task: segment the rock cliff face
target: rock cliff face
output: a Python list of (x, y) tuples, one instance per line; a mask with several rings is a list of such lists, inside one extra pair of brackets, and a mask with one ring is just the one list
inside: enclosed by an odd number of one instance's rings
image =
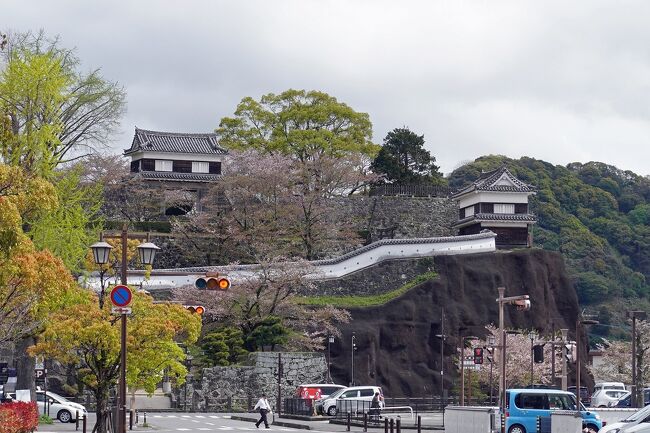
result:
[[(457, 376), (452, 360), (458, 345), (458, 329), (463, 326), (469, 328), (463, 333), (485, 336), (484, 325), (498, 324), (497, 286), (506, 287), (506, 296), (529, 294), (532, 305), (531, 311), (521, 312), (510, 306), (505, 307), (505, 322), (507, 327), (535, 328), (543, 333), (550, 332), (552, 320), (556, 329), (568, 328), (573, 338), (576, 318), (579, 312), (577, 296), (560, 255), (554, 252), (532, 249), (461, 256), (439, 256), (434, 258), (434, 267), (440, 277), (419, 285), (403, 296), (380, 307), (350, 310), (354, 319), (344, 330), (343, 335), (332, 347), (332, 374), (336, 383), (345, 384), (350, 383), (351, 337), (354, 331), (358, 349), (355, 354), (355, 383), (382, 385), (387, 396), (424, 396), (439, 395), (441, 358), (440, 349), (441, 312), (444, 307), (446, 340), (444, 347), (445, 390), (451, 389)], [(584, 384), (589, 385), (590, 378), (583, 369)]]

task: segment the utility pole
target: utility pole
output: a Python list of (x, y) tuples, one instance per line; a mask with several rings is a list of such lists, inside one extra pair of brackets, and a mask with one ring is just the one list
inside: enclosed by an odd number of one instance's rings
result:
[(565, 391), (567, 390), (567, 374), (566, 345), (568, 333), (568, 329), (561, 329), (562, 339), (562, 385), (562, 390)]
[(441, 309), (441, 333), (440, 338), (441, 342), (440, 347), (440, 393), (441, 409), (443, 406), (442, 402), (444, 397), (444, 341), (445, 337), (444, 320), (444, 306)]
[(354, 362), (356, 346), (356, 337), (354, 332), (352, 333), (351, 342), (351, 381), (350, 386), (354, 386), (355, 381), (354, 378), (354, 372), (355, 362)]
[(281, 380), (283, 373), (283, 365), (281, 355), (281, 353), (278, 353), (278, 370), (277, 393), (277, 398), (276, 411), (279, 416), (281, 412)]

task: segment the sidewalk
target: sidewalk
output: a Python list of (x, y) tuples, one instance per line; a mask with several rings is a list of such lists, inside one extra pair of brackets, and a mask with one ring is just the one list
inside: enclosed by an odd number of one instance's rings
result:
[[(331, 431), (345, 431), (347, 422), (343, 419), (336, 419), (328, 417), (321, 417), (317, 420), (299, 420), (287, 418), (273, 414), (273, 418), (269, 420), (273, 425), (306, 430)], [(443, 418), (443, 413), (421, 413), (422, 430), (435, 431), (439, 432), (445, 430), (442, 424)], [(257, 422), (259, 415), (251, 413), (249, 414), (232, 414), (230, 419), (251, 422)], [(411, 420), (409, 416), (402, 416), (402, 429), (412, 431), (416, 429), (415, 424), (417, 419)], [(368, 431), (378, 432), (384, 430), (384, 420), (382, 419), (380, 424), (368, 424)], [(362, 431), (363, 427), (363, 422), (354, 420), (351, 424), (355, 431)], [(391, 415), (386, 419), (397, 419), (397, 415)]]

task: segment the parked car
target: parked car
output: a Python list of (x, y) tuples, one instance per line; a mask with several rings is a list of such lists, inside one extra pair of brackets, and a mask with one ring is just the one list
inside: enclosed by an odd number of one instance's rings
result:
[[(577, 403), (575, 395), (567, 391), (544, 389), (511, 389), (506, 391), (506, 432), (511, 433), (533, 433), (537, 431), (537, 417), (550, 417), (551, 410), (577, 410)], [(598, 414), (592, 411), (587, 411), (583, 405), (580, 409), (584, 429), (590, 433), (597, 433), (602, 427), (602, 423)]]
[[(627, 408), (631, 407), (631, 393), (627, 391), (627, 395), (624, 396), (619, 399), (614, 406), (617, 407)], [(644, 406), (647, 406), (650, 402), (650, 388), (646, 388), (643, 390), (644, 402)]]
[(594, 393), (602, 389), (618, 390), (622, 390), (625, 391), (626, 389), (625, 385), (621, 382), (599, 382), (595, 384), (594, 389)]
[(599, 431), (599, 433), (626, 433), (634, 431), (637, 431), (638, 426), (644, 426), (649, 429), (643, 433), (650, 433), (650, 426), (646, 423), (650, 423), (650, 406), (647, 406), (630, 415), (620, 421), (608, 424)]
[(345, 386), (333, 384), (302, 384), (297, 387), (295, 396), (298, 398), (307, 399), (314, 399), (316, 400), (327, 397), (334, 392), (345, 388)]
[[(52, 392), (47, 392), (40, 390), (36, 390), (36, 396), (39, 413), (43, 413), (45, 402), (47, 397), (49, 412), (50, 416), (55, 417), (62, 423), (75, 422), (77, 413), (78, 413), (80, 418), (84, 415), (88, 415), (86, 408), (82, 405), (71, 401), (62, 396)], [(7, 394), (13, 399), (15, 399), (15, 393)]]
[(624, 398), (630, 394), (630, 392), (622, 390), (600, 389), (595, 392), (591, 397), (591, 406), (594, 407), (600, 407), (600, 408), (616, 406), (619, 400)]
[(345, 400), (371, 402), (376, 392), (379, 392), (380, 396), (380, 407), (384, 406), (383, 402), (384, 398), (381, 387), (373, 386), (357, 386), (347, 388), (337, 391), (325, 398), (316, 401), (316, 411), (320, 414), (326, 414), (330, 416), (335, 416), (337, 412), (337, 403)]
[[(591, 394), (589, 394), (588, 388), (585, 386), (581, 386), (580, 389), (580, 399), (582, 403), (586, 406), (590, 406), (591, 404)], [(567, 386), (567, 391), (572, 393), (577, 396), (576, 390), (576, 386), (569, 386), (568, 388)]]

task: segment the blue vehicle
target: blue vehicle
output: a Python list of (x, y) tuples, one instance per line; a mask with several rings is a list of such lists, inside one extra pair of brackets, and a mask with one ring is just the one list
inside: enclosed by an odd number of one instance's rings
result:
[[(552, 410), (559, 410), (576, 411), (576, 398), (574, 394), (566, 391), (547, 389), (511, 389), (506, 391), (506, 433), (535, 433), (537, 429), (537, 417), (549, 418)], [(591, 433), (597, 433), (602, 427), (602, 423), (598, 414), (592, 411), (587, 411), (581, 403), (581, 414), (584, 428)]]

